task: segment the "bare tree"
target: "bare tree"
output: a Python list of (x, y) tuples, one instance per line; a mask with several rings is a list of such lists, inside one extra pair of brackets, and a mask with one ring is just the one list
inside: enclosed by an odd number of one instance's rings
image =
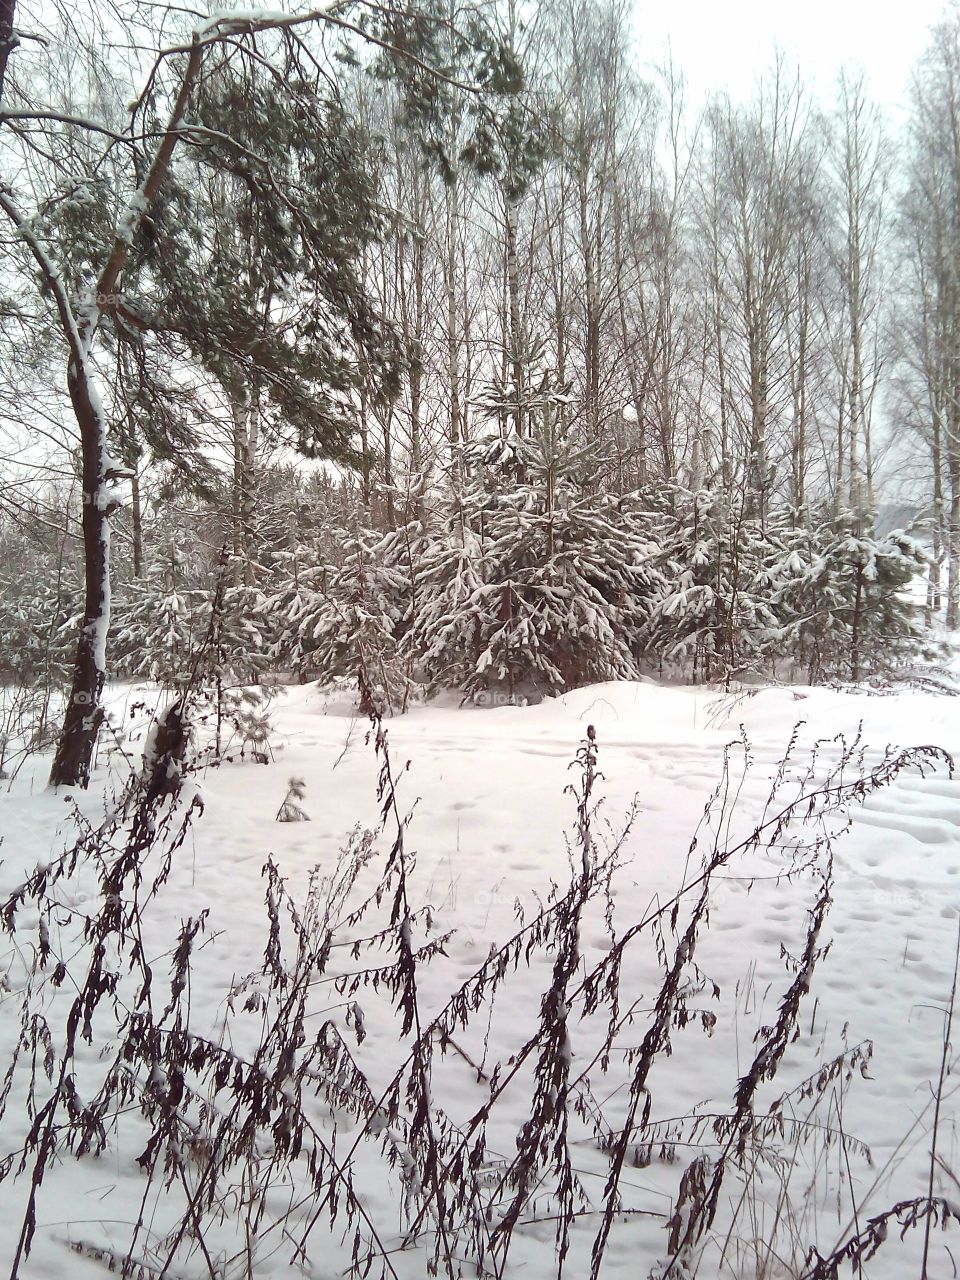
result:
[[(810, 154), (810, 107), (798, 78), (789, 74), (779, 58), (751, 106), (737, 109), (721, 98), (708, 113), (701, 169), (701, 269), (708, 280), (711, 316), (705, 328), (712, 334), (715, 367), (714, 378), (721, 428), (721, 452), (729, 469), (733, 447), (743, 456), (748, 502), (763, 516), (773, 491), (777, 453), (789, 439), (789, 426), (802, 427), (803, 415), (798, 416), (797, 358), (807, 359), (803, 338), (789, 342), (795, 327), (795, 309), (809, 285), (810, 221), (803, 187), (817, 161)], [(786, 454), (796, 454), (796, 444), (786, 443)]]
[(831, 157), (840, 198), (839, 236), (834, 261), (843, 310), (841, 366), (847, 401), (847, 454), (848, 500), (851, 508), (861, 520), (864, 508), (873, 509), (875, 497), (872, 413), (882, 365), (880, 341), (881, 253), (888, 178), (888, 155), (877, 108), (869, 102), (863, 79), (842, 74)]
[(960, 16), (956, 12), (934, 29), (932, 42), (913, 82), (908, 183), (902, 204), (901, 219), (910, 265), (910, 309), (908, 322), (902, 328), (901, 354), (911, 388), (912, 421), (930, 445), (935, 509), (947, 558), (947, 625), (953, 629), (960, 625)]

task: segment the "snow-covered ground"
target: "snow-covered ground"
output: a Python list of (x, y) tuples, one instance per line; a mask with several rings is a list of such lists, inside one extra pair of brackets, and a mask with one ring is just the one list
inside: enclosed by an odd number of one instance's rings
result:
[[(419, 973), (419, 993), (425, 1019), (570, 877), (578, 862), (572, 760), (589, 724), (596, 727), (603, 805), (593, 831), (617, 830), (635, 797), (639, 808), (609, 891), (586, 908), (580, 935), (579, 974), (596, 964), (627, 929), (697, 876), (704, 849), (735, 844), (761, 820), (771, 783), (795, 725), (800, 724), (791, 775), (801, 776), (814, 742), (861, 730), (869, 769), (890, 746), (934, 745), (960, 753), (960, 701), (916, 691), (884, 696), (817, 689), (764, 688), (739, 695), (643, 684), (594, 686), (529, 708), (417, 707), (386, 725), (403, 811), (413, 808), (406, 846), (417, 858), (409, 888), (412, 908), (431, 904), (430, 936), (455, 930), (446, 948)], [(765, 1105), (791, 1089), (778, 1155), (746, 1177), (730, 1172), (700, 1275), (792, 1275), (807, 1246), (829, 1251), (851, 1224), (927, 1190), (936, 1097), (960, 916), (960, 786), (944, 763), (925, 775), (912, 768), (850, 810), (850, 830), (835, 819), (833, 904), (819, 942), (832, 944), (820, 960), (779, 1073), (760, 1093)], [(334, 874), (351, 829), (378, 826), (377, 757), (348, 705), (311, 686), (282, 690), (274, 707), (274, 763), (229, 763), (197, 777), (204, 805), (143, 928), (159, 974), (183, 919), (209, 908), (205, 945), (195, 955), (190, 995), (191, 1030), (246, 1048), (244, 1018), (228, 1019), (225, 999), (230, 982), (261, 967), (268, 934), (262, 867), (272, 853), (295, 898), (303, 896), (312, 867)], [(709, 921), (684, 981), (692, 1018), (670, 1034), (672, 1054), (660, 1054), (647, 1082), (656, 1142), (633, 1149), (621, 1186), (623, 1217), (613, 1224), (603, 1276), (643, 1277), (667, 1254), (666, 1224), (690, 1159), (717, 1146), (706, 1119), (697, 1128), (687, 1118), (731, 1111), (737, 1082), (755, 1057), (757, 1029), (771, 1025), (794, 977), (826, 857), (788, 877), (796, 856), (786, 832), (776, 844), (735, 856), (715, 878)], [(47, 1174), (39, 1195), (37, 1236), (23, 1276), (102, 1276), (111, 1255), (123, 1256), (137, 1220), (145, 1277), (163, 1269), (161, 1238), (183, 1210), (181, 1187), (145, 1186), (137, 1161), (146, 1131), (131, 1113), (99, 1159), (66, 1157)], [(434, 1063), (431, 1103), (455, 1125), (466, 1126), (535, 1029), (555, 957), (537, 948)], [(649, 929), (625, 953), (620, 1013), (636, 1007), (619, 1031), (606, 1073), (594, 1064), (580, 1093), (615, 1131), (627, 1113), (628, 1084), (662, 981), (697, 895), (683, 897), (674, 931), (663, 917), (661, 956)], [(208, 1254), (181, 1251), (166, 1275), (343, 1275), (351, 1248), (321, 1221), (309, 1238), (305, 1259), (293, 1260), (296, 1217), (248, 1242), (231, 1218), (209, 1227)], [(30, 761), (0, 801), (0, 889), (6, 894), (70, 835), (70, 805), (43, 787), (47, 761)], [(375, 1095), (386, 1086), (407, 1051), (389, 995), (364, 989), (348, 998), (318, 981), (309, 1018), (331, 1017), (351, 1042)], [(399, 1170), (388, 1169), (382, 1136), (358, 1142), (356, 1118), (320, 1108), (314, 1118), (342, 1159), (350, 1158), (358, 1189), (382, 1239), (396, 1250), (406, 1231)], [(610, 1162), (587, 1123), (578, 1120), (569, 1133), (576, 1171), (587, 1198), (574, 1227), (565, 1275), (586, 1277)], [(33, 960), (37, 915), (26, 910), (3, 950), (8, 989), (0, 994), (0, 1074), (20, 1033), (19, 1003)], [(555, 1211), (546, 1186), (517, 1227), (504, 1275), (540, 1278), (554, 1274)], [(483, 1166), (489, 1180), (516, 1151), (516, 1135), (531, 1112), (529, 1062), (490, 1111)], [(956, 1085), (947, 1076), (939, 1122), (935, 1193), (960, 1201)], [(0, 1185), (0, 1267), (12, 1260), (33, 1166)], [(920, 1228), (901, 1244), (895, 1230), (863, 1274), (883, 1279), (919, 1275)], [(593, 1059), (607, 1026), (605, 1010), (586, 1018), (574, 1001), (568, 1025), (573, 1076)], [(20, 1072), (0, 1127), (0, 1156), (21, 1148), (29, 1126)], [(812, 1097), (797, 1085), (864, 1040), (874, 1045), (868, 1065), (820, 1082)], [(726, 765), (735, 810), (688, 847)], [(69, 890), (54, 947), (66, 945), (95, 887), (82, 876)], [(960, 1242), (957, 1228), (934, 1232), (929, 1275), (950, 1276)], [(304, 779), (307, 822), (276, 822), (290, 776)], [(391, 1253), (389, 1275), (424, 1276), (429, 1245)], [(80, 1046), (77, 1071), (95, 1079), (111, 1029), (98, 1025), (93, 1044)], [(108, 765), (101, 762), (90, 794), (74, 797), (89, 818), (102, 814)], [(357, 887), (372, 889), (389, 853), (389, 829)], [(44, 997), (54, 1026), (70, 1001), (69, 983)], [(841, 748), (834, 742), (820, 748), (814, 778), (824, 776)], [(145, 712), (129, 717), (129, 750), (146, 728)], [(114, 710), (138, 703), (140, 690), (114, 690)], [(339, 974), (358, 966), (345, 949), (332, 962)], [(275, 1216), (292, 1201), (278, 1185)], [(366, 1037), (356, 1046), (356, 1000)]]

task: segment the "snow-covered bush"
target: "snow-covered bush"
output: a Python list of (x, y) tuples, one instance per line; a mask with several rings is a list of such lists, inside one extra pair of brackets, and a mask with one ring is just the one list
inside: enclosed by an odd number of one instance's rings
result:
[(264, 635), (266, 610), (263, 594), (255, 587), (226, 586), (227, 566), (222, 567), (214, 584), (189, 585), (191, 578), (180, 572), (182, 561), (175, 556), (143, 578), (132, 580), (114, 600), (111, 644), (115, 671), (125, 677), (152, 680), (175, 689), (187, 683), (251, 683), (270, 665)]
[(0, 584), (0, 634), (2, 641), (0, 652), (0, 683), (30, 687), (63, 685), (71, 670), (81, 613), (81, 593), (77, 581), (48, 579), (42, 571), (24, 581), (6, 580)]
[(168, 587), (160, 581), (149, 578), (129, 585), (124, 598), (115, 600), (113, 610), (114, 629), (113, 640), (114, 668), (119, 675), (158, 681), (166, 685), (174, 685), (188, 678), (193, 656), (199, 648), (209, 628), (209, 592), (200, 588)]
[(468, 526), (460, 541), (437, 536), (428, 542), (420, 559), (413, 583), (416, 606), (406, 638), (405, 648), (432, 687), (465, 688), (473, 675), (483, 651), (484, 624), (489, 588), (484, 579), (484, 563), (480, 540)]
[(369, 529), (341, 530), (338, 561), (305, 566), (298, 561), (295, 581), (287, 581), (271, 599), (267, 608), (277, 618), (277, 636), (272, 653), (279, 663), (328, 681), (342, 677), (356, 679), (362, 671), (368, 685), (389, 712), (404, 709), (410, 693), (408, 660), (400, 645), (410, 613), (410, 576), (406, 564), (411, 531), (406, 529), (385, 535)]
[(860, 679), (865, 672), (889, 671), (916, 651), (921, 632), (919, 612), (906, 590), (929, 559), (921, 546), (905, 532), (895, 531), (880, 539), (855, 533), (850, 520), (841, 520), (812, 532), (797, 531), (783, 558), (772, 569), (773, 600), (784, 621), (786, 650), (811, 682), (827, 678)]
[(459, 538), (440, 535), (422, 557), (414, 582), (414, 609), (406, 646), (432, 685), (459, 688), (474, 699), (494, 689), (509, 698), (556, 693), (592, 681), (638, 677), (643, 633), (655, 595), (663, 588), (657, 566), (661, 550), (628, 507), (595, 489), (592, 472), (593, 452), (569, 442), (557, 429), (542, 427), (538, 435), (528, 438), (495, 436), (478, 442), (465, 456), (474, 473), (463, 502), (466, 529)]
[(417, 577), (417, 607), (410, 633), (410, 645), (433, 684), (460, 687), (472, 697), (495, 688), (511, 697), (533, 693), (555, 693), (590, 682), (638, 676), (638, 621), (653, 593), (655, 547), (627, 523), (618, 519), (614, 502), (602, 496), (587, 496), (554, 511), (544, 510), (531, 490), (520, 490), (517, 502), (505, 502), (486, 516), (480, 533), (474, 528), (462, 547), (435, 546)]
[(0, 503), (0, 684), (55, 688), (66, 682), (71, 671), (83, 601), (83, 576), (74, 544), (41, 521), (35, 526), (8, 517)]
[(662, 569), (666, 585), (656, 602), (649, 632), (649, 648), (669, 668), (675, 664), (694, 681), (724, 680), (765, 669), (779, 651), (781, 626), (773, 602), (766, 560), (779, 545), (769, 523), (764, 526), (746, 513), (742, 503), (732, 502), (719, 491), (704, 489), (694, 492), (677, 490), (672, 512), (660, 516), (665, 553)]

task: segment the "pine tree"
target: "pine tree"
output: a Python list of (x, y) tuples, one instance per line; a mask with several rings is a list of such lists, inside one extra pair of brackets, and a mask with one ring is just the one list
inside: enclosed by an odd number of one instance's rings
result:
[(521, 437), (513, 428), (520, 411), (513, 384), (488, 387), (481, 402), (489, 416), (499, 419), (502, 431), (475, 442), (464, 452), (470, 479), (463, 501), (469, 531), (460, 547), (440, 546), (427, 553), (415, 578), (416, 606), (407, 644), (421, 661), (431, 684), (461, 687), (465, 694), (481, 702), (494, 694), (509, 700), (556, 693), (592, 681), (638, 677), (641, 657), (641, 633), (660, 582), (655, 564), (659, 549), (620, 502), (595, 491), (596, 445), (579, 442), (573, 429), (562, 425), (559, 411), (568, 401), (568, 388), (556, 385), (548, 370), (527, 371), (524, 381), (533, 390), (524, 400), (531, 434)]
[(811, 683), (830, 678), (861, 679), (865, 672), (890, 672), (915, 653), (921, 632), (919, 610), (908, 593), (912, 581), (929, 561), (921, 545), (901, 530), (879, 539), (857, 534), (855, 517), (847, 514), (797, 538), (773, 572), (776, 606), (783, 616), (788, 648)]
[[(358, 383), (356, 350), (385, 396), (396, 391), (399, 357), (389, 326), (370, 308), (355, 270), (358, 246), (376, 225), (369, 184), (363, 183), (356, 142), (317, 62), (293, 27), (324, 22), (321, 12), (288, 22), (276, 37), (277, 14), (255, 11), (238, 22), (225, 14), (192, 31), (183, 58), (160, 59), (128, 119), (130, 147), (116, 147), (110, 120), (88, 127), (59, 126), (53, 110), (43, 152), (52, 160), (38, 177), (36, 209), (27, 208), (31, 185), (0, 183), (0, 210), (17, 233), (17, 259), (26, 276), (34, 274), (66, 350), (65, 379), (81, 445), (85, 599), (65, 719), (50, 777), (55, 784), (87, 785), (93, 749), (101, 722), (110, 609), (110, 519), (123, 500), (116, 487), (126, 476), (100, 381), (110, 388), (125, 365), (116, 348), (125, 342), (141, 353), (159, 343), (178, 359), (198, 360), (232, 392), (232, 406), (275, 412), (276, 427), (293, 428), (300, 448), (317, 456), (353, 455), (349, 390)], [(209, 219), (211, 190), (229, 181), (249, 195), (245, 241), (261, 250), (249, 264), (261, 277), (242, 272)], [(72, 188), (73, 203), (91, 207), (53, 234), (41, 215), (60, 206), (64, 179)], [(169, 361), (141, 359), (141, 394), (170, 396), (161, 376), (146, 385), (149, 372)], [(106, 61), (100, 57), (96, 77), (104, 80), (103, 100), (120, 97), (120, 83), (107, 86)], [(290, 305), (274, 328), (275, 306), (289, 286)], [(106, 199), (83, 194), (108, 174)], [(102, 133), (110, 138), (106, 153), (94, 154)], [(22, 82), (16, 90), (28, 104), (34, 96)]]
[(166, 688), (178, 691), (189, 685), (199, 690), (254, 683), (269, 665), (264, 597), (256, 588), (230, 586), (223, 580), (224, 566), (232, 578), (230, 557), (224, 557), (212, 587), (204, 564), (194, 563), (177, 541), (172, 539), (161, 560), (151, 561), (144, 576), (126, 583), (114, 602), (114, 629), (111, 637), (118, 674), (131, 678), (155, 681)]
[(763, 524), (748, 513), (743, 503), (734, 503), (720, 490), (703, 489), (693, 492), (676, 489), (671, 510), (660, 515), (665, 555), (663, 570), (667, 585), (657, 601), (649, 632), (649, 645), (665, 662), (686, 665), (694, 682), (726, 681), (745, 674), (762, 672), (776, 655), (782, 627), (773, 606), (765, 563), (774, 547), (776, 521), (769, 517)]
[(384, 534), (363, 527), (337, 531), (332, 540), (338, 549), (337, 564), (297, 565), (297, 581), (286, 583), (268, 603), (268, 611), (282, 619), (273, 655), (325, 681), (341, 678), (374, 691), (386, 713), (404, 710), (410, 694), (409, 666), (400, 647), (411, 609), (411, 583), (404, 566), (406, 530)]

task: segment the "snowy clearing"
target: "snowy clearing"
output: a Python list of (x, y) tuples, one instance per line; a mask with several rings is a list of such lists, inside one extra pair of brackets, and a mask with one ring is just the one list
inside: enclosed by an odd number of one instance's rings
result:
[[(453, 930), (442, 952), (417, 969), (420, 1010), (425, 1020), (548, 900), (552, 884), (566, 889), (578, 864), (574, 756), (591, 723), (597, 731), (602, 807), (592, 831), (618, 830), (635, 796), (640, 807), (606, 894), (585, 904), (571, 989), (626, 931), (700, 874), (700, 850), (741, 840), (759, 822), (794, 722), (800, 724), (791, 775), (801, 776), (815, 740), (862, 732), (869, 769), (889, 746), (960, 748), (960, 723), (953, 698), (909, 692), (880, 696), (815, 689), (764, 688), (741, 695), (628, 683), (593, 686), (528, 708), (419, 707), (386, 724), (392, 760), (402, 812), (414, 809), (405, 844), (417, 861), (407, 886), (419, 944)], [(833, 902), (818, 943), (827, 943), (776, 1078), (760, 1086), (764, 1109), (791, 1090), (769, 1161), (750, 1148), (743, 1171), (730, 1170), (700, 1259), (701, 1275), (794, 1275), (813, 1244), (826, 1254), (856, 1221), (926, 1192), (935, 1104), (960, 911), (960, 787), (946, 765), (912, 768), (850, 809), (850, 829), (835, 840)], [(303, 902), (311, 868), (332, 876), (353, 827), (377, 827), (377, 758), (350, 706), (308, 686), (282, 690), (274, 707), (275, 763), (230, 763), (197, 777), (204, 805), (143, 923), (144, 944), (164, 992), (169, 952), (186, 917), (210, 910), (189, 982), (189, 1029), (249, 1055), (261, 1031), (255, 1012), (226, 1017), (229, 984), (261, 968), (269, 931), (262, 867), (271, 853), (295, 901)], [(796, 972), (826, 852), (785, 879), (798, 857), (787, 836), (734, 857), (714, 876), (708, 921), (682, 982), (687, 1025), (670, 1030), (672, 1054), (658, 1053), (647, 1081), (651, 1111), (644, 1140), (631, 1147), (601, 1275), (642, 1276), (668, 1257), (667, 1226), (684, 1170), (697, 1153), (717, 1148), (712, 1118), (731, 1111), (734, 1093)], [(42, 1182), (32, 1255), (23, 1275), (94, 1277), (128, 1249), (136, 1222), (143, 1276), (160, 1274), (170, 1252), (163, 1237), (182, 1216), (188, 1179), (147, 1182), (137, 1160), (149, 1130), (130, 1106), (100, 1158), (65, 1156)], [(594, 1062), (607, 1030), (607, 1008), (587, 1017), (572, 998), (567, 1023), (572, 1078), (589, 1067), (567, 1135), (580, 1189), (564, 1274), (587, 1277), (610, 1164), (589, 1119), (592, 1107), (610, 1132), (625, 1122), (629, 1080), (664, 976), (649, 930), (624, 953), (619, 1012), (634, 1011), (617, 1033), (606, 1071)], [(336, 1276), (348, 1269), (354, 1231), (317, 1221), (299, 1258), (293, 1255), (314, 1210), (296, 1206), (310, 1185), (295, 1159), (286, 1173), (276, 1167), (268, 1214), (251, 1235), (239, 1178), (204, 1231), (204, 1249), (181, 1243), (168, 1275)], [(536, 1027), (543, 993), (550, 989), (554, 950), (537, 947), (433, 1060), (430, 1097), (438, 1125), (467, 1126)], [(314, 1101), (310, 1121), (351, 1169), (366, 1212), (389, 1253), (388, 1275), (424, 1276), (435, 1246), (430, 1220), (407, 1239), (428, 1169), (404, 1170), (402, 1133), (372, 1134), (351, 1112)], [(410, 1050), (388, 991), (338, 992), (330, 978), (364, 967), (342, 947), (311, 991), (306, 1027), (333, 1020), (378, 1097)], [(43, 788), (46, 761), (34, 760), (0, 800), (4, 896), (69, 833), (66, 798)], [(555, 1275), (556, 1207), (546, 1181), (515, 1227), (503, 1276)], [(530, 1115), (532, 1060), (522, 1065), (489, 1112), (480, 1180), (487, 1187), (517, 1151), (517, 1133)], [(0, 1061), (9, 1062), (20, 1027), (18, 1008), (34, 959), (39, 914), (26, 905), (4, 960)], [(956, 1087), (947, 1078), (939, 1124), (934, 1194), (957, 1196)], [(79, 916), (94, 910), (96, 881), (82, 870), (59, 893), (52, 948), (73, 946)], [(885, 1243), (863, 1273), (882, 1278), (917, 1274), (923, 1227)], [(75, 1062), (81, 1094), (104, 1074), (113, 1029), (102, 1009)], [(21, 1059), (3, 1120), (1, 1156), (18, 1152), (28, 1134), (27, 1064)], [(29, 1191), (31, 1164), (0, 1188), (9, 1266)], [(689, 842), (723, 773), (726, 745), (733, 810), (707, 824), (691, 857)], [(858, 1056), (810, 1096), (798, 1086), (839, 1055), (869, 1040), (873, 1058)], [(960, 1235), (937, 1229), (931, 1240), (931, 1274), (947, 1275)], [(39, 996), (57, 1040), (71, 996), (70, 981)], [(303, 779), (305, 822), (276, 822), (290, 776)], [(389, 829), (357, 880), (357, 901), (377, 884), (390, 848)], [(674, 927), (662, 916), (663, 957), (672, 962), (696, 895), (687, 894)], [(102, 815), (106, 771), (101, 761), (90, 793), (71, 797), (92, 822)], [(114, 711), (153, 697), (125, 687), (111, 693)], [(356, 931), (366, 937), (387, 924), (386, 901)], [(133, 713), (128, 747), (142, 746), (148, 718)], [(822, 745), (815, 777), (822, 778), (840, 749)], [(266, 1128), (257, 1167), (269, 1166), (271, 1132)]]

